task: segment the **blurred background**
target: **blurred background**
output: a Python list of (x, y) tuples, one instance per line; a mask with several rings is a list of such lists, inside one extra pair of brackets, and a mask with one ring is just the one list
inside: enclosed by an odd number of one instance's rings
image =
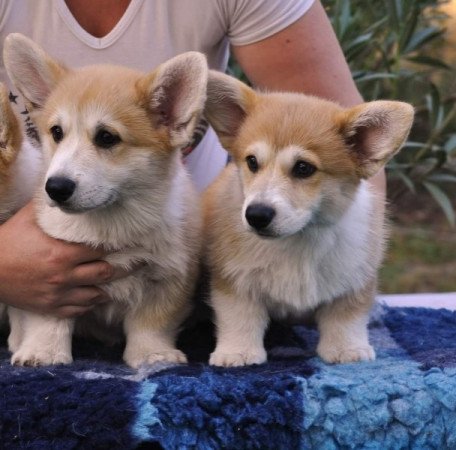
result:
[[(402, 151), (387, 167), (391, 237), (384, 265), (381, 272), (379, 290), (384, 293), (456, 292), (456, 55), (456, 0), (379, 0), (368, 2), (364, 0), (322, 0), (342, 47), (357, 85), (365, 100), (386, 99), (402, 100), (414, 105), (416, 113), (415, 123), (408, 141)], [(234, 60), (230, 65), (236, 76), (244, 78)]]

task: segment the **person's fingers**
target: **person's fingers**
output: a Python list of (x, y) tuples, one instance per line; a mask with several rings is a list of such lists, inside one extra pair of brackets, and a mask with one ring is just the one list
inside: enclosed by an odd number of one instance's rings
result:
[(97, 287), (93, 286), (83, 286), (75, 288), (68, 291), (62, 298), (53, 308), (53, 309), (57, 310), (63, 307), (69, 306), (80, 307), (91, 307), (101, 303), (108, 301), (109, 299), (105, 292), (101, 289)]
[(71, 286), (89, 286), (106, 283), (112, 280), (115, 273), (114, 267), (105, 261), (97, 261), (93, 262), (81, 264), (73, 269), (69, 275), (67, 281)]
[(92, 310), (95, 306), (74, 306), (70, 305), (72, 306), (64, 306), (56, 310), (54, 315), (62, 319), (73, 318), (78, 317), (87, 313)]
[(95, 261), (101, 258), (106, 255), (106, 252), (101, 249), (97, 248), (93, 248), (82, 244), (61, 241), (61, 246), (60, 250), (62, 259), (71, 261), (75, 264), (81, 264)]
[(53, 315), (62, 318), (72, 318), (80, 316), (92, 310), (96, 306), (109, 300), (107, 296), (101, 289), (88, 287), (86, 288), (82, 288), (75, 290), (65, 303), (65, 304), (55, 309)]
[(68, 283), (74, 286), (91, 285), (97, 285), (121, 279), (129, 275), (139, 268), (144, 266), (144, 263), (138, 263), (129, 269), (119, 267), (115, 267), (104, 261), (97, 261), (93, 262), (81, 264), (75, 267), (67, 279)]

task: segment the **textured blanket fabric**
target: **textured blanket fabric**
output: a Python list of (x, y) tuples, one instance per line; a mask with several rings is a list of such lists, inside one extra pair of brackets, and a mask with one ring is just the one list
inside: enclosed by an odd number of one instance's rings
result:
[(10, 366), (5, 335), (1, 337), (0, 447), (7, 449), (128, 449), (132, 448), (201, 449), (299, 449), (456, 449), (456, 312), (415, 308), (388, 308), (378, 307), (371, 321), (370, 334), (378, 356), (375, 362), (332, 366), (324, 364), (315, 354), (318, 333), (312, 328), (272, 325), (266, 340), (270, 362), (263, 365), (237, 369), (219, 369), (210, 367), (205, 363), (214, 343), (210, 324), (202, 324), (183, 333), (179, 345), (190, 356), (191, 364), (183, 366), (150, 366), (134, 372), (121, 363), (122, 348), (106, 348), (94, 342), (74, 341), (75, 363), (68, 367), (20, 368)]

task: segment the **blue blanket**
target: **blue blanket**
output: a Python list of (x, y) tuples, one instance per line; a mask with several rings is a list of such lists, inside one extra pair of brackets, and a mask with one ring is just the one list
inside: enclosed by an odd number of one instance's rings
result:
[(206, 362), (214, 343), (212, 325), (204, 323), (187, 330), (181, 335), (179, 345), (189, 356), (191, 363), (184, 366), (156, 365), (133, 371), (121, 363), (122, 346), (107, 348), (94, 342), (74, 341), (74, 365), (31, 369), (10, 367), (5, 336), (1, 336), (0, 447), (8, 449), (121, 449), (159, 447), (170, 449), (254, 449), (353, 449), (456, 449), (456, 313), (445, 310), (378, 307), (370, 322), (370, 336), (377, 353), (376, 362), (329, 366), (314, 355), (318, 336), (316, 330), (300, 326), (288, 327), (272, 324), (266, 339), (269, 360), (267, 364), (245, 368), (222, 369), (209, 367)]

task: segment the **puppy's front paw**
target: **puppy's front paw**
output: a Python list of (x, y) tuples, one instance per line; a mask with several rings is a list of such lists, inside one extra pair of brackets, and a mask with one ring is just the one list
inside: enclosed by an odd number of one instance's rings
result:
[(211, 365), (227, 367), (236, 367), (255, 364), (261, 364), (267, 361), (267, 355), (265, 349), (257, 349), (259, 350), (252, 351), (235, 353), (235, 352), (230, 353), (216, 350), (210, 355), (209, 364)]
[(8, 345), (8, 348), (9, 352), (14, 353), (19, 349), (22, 340), (20, 335), (17, 333), (10, 333), (10, 334), (7, 341)]
[(73, 360), (71, 354), (55, 350), (38, 349), (28, 348), (26, 346), (22, 346), (12, 355), (11, 364), (15, 365), (32, 367), (65, 364), (70, 364)]
[(148, 365), (153, 364), (158, 362), (175, 363), (183, 364), (187, 362), (187, 358), (185, 354), (179, 350), (175, 349), (170, 349), (157, 352), (124, 352), (124, 361), (131, 367), (136, 369), (143, 365)]
[(370, 361), (375, 360), (375, 352), (372, 346), (367, 344), (354, 347), (344, 347), (332, 346), (332, 347), (320, 345), (318, 346), (317, 351), (318, 355), (327, 363), (348, 363), (362, 361)]

